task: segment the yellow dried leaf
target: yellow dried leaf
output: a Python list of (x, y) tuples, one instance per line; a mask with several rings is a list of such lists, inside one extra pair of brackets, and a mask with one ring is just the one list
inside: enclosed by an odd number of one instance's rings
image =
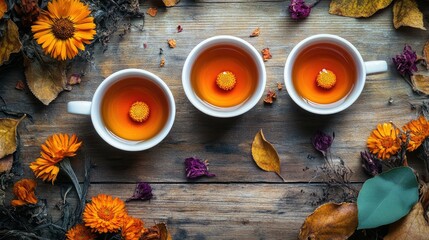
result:
[(411, 77), (411, 82), (413, 86), (413, 90), (426, 95), (429, 95), (429, 76), (427, 75), (417, 74), (413, 74)]
[(331, 0), (330, 6), (329, 13), (332, 14), (350, 17), (356, 17), (354, 18), (363, 17), (370, 17), (379, 10), (385, 8), (390, 5), (393, 0)]
[(67, 85), (66, 70), (66, 63), (63, 61), (57, 61), (52, 59), (45, 56), (40, 56), (40, 58), (29, 59), (24, 56), (25, 74), (28, 86), (31, 91), (43, 104), (47, 105), (57, 97), (59, 93), (66, 89)]
[(406, 26), (426, 30), (424, 26), (423, 20), (423, 16), (422, 12), (418, 9), (418, 6), (415, 0), (398, 0), (394, 2), (393, 11), (393, 16), (394, 14), (393, 20), (394, 26), (396, 29), (402, 26)]
[(252, 156), (257, 165), (263, 170), (270, 172), (274, 172), (285, 181), (280, 174), (280, 160), (277, 152), (273, 145), (265, 139), (262, 129), (261, 129), (254, 138), (252, 145)]
[(18, 53), (21, 49), (22, 45), (20, 40), (19, 38), (19, 34), (17, 25), (11, 20), (9, 20), (11, 19), (7, 20), (7, 28), (4, 34), (0, 39), (0, 66), (9, 60), (11, 54), (14, 53)]
[(22, 118), (18, 119), (14, 119), (6, 118), (0, 119), (0, 159), (6, 156), (15, 152), (17, 147), (17, 127), (23, 118), (25, 118), (25, 114)]
[(9, 172), (12, 168), (13, 164), (13, 154), (10, 154), (0, 159), (0, 174), (5, 172)]
[(424, 211), (421, 203), (419, 201), (408, 214), (407, 216), (389, 226), (389, 232), (384, 238), (384, 240), (395, 240), (399, 239), (404, 240), (410, 240), (427, 239), (429, 235), (429, 225), (426, 221), (424, 217)]
[(181, 1), (179, 0), (162, 0), (165, 6), (170, 7), (174, 6), (179, 2)]
[(4, 15), (7, 10), (7, 4), (5, 0), (0, 0), (0, 19), (3, 18)]
[(344, 240), (351, 236), (357, 228), (358, 222), (358, 216), (357, 205), (354, 203), (325, 203), (317, 208), (314, 212), (307, 217), (300, 230), (299, 237), (300, 240), (314, 239), (321, 240)]

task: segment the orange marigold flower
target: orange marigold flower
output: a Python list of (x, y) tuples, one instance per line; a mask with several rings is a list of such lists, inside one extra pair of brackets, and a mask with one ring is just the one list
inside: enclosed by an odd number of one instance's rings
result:
[(67, 240), (94, 240), (98, 237), (97, 236), (95, 233), (91, 232), (91, 229), (87, 227), (83, 224), (78, 224), (68, 230), (66, 234)]
[(70, 137), (69, 135), (65, 134), (55, 134), (47, 138), (44, 144), (41, 145), (41, 156), (31, 163), (30, 167), (33, 171), (37, 177), (42, 179), (45, 181), (52, 181), (53, 184), (56, 179), (59, 171), (58, 163), (66, 157), (71, 157), (76, 155), (76, 151), (78, 150), (82, 143), (83, 142), (79, 142), (75, 134)]
[(408, 132), (410, 137), (409, 142), (407, 148), (408, 151), (413, 151), (417, 149), (429, 135), (429, 123), (427, 120), (424, 116), (420, 116), (418, 119), (412, 120), (403, 126), (402, 129), (406, 132)]
[(5, 0), (0, 0), (0, 19), (3, 18), (4, 15), (7, 10), (7, 4)]
[(28, 204), (36, 204), (37, 202), (38, 201), (34, 191), (35, 191), (36, 184), (37, 185), (35, 181), (31, 179), (21, 179), (21, 180), (15, 183), (13, 188), (13, 192), (15, 195), (17, 199), (12, 200), (11, 203), (12, 206), (20, 206)]
[(87, 204), (84, 211), (83, 216), (83, 220), (86, 226), (91, 228), (95, 231), (101, 233), (113, 232), (117, 232), (120, 228), (122, 226), (123, 220), (127, 215), (124, 202), (118, 198), (114, 198), (108, 195), (100, 194), (94, 197), (93, 196), (91, 203)]
[(399, 137), (399, 130), (391, 123), (384, 123), (382, 124), (378, 124), (376, 129), (371, 132), (370, 136), (367, 140), (367, 146), (370, 152), (375, 155), (379, 158), (383, 160), (389, 159), (393, 155), (399, 152), (401, 145), (401, 141)]
[(122, 239), (127, 240), (139, 240), (144, 231), (144, 222), (140, 219), (129, 216), (127, 216), (124, 220), (122, 225), (121, 230)]
[(85, 50), (84, 43), (88, 45), (96, 33), (95, 28), (94, 18), (89, 16), (91, 12), (88, 6), (78, 0), (54, 0), (48, 3), (47, 10), (41, 13), (31, 29), (38, 44), (40, 44), (46, 54), (50, 55), (54, 58), (59, 60), (72, 59), (78, 54), (78, 50)]

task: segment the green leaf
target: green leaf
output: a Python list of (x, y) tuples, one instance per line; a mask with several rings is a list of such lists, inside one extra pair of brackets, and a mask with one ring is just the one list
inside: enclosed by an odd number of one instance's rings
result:
[(398, 167), (367, 180), (363, 185), (357, 200), (358, 212), (358, 229), (364, 229), (373, 228), (392, 223), (398, 220), (407, 214), (417, 201), (419, 196), (418, 189), (418, 183), (415, 175), (412, 169), (408, 167)]

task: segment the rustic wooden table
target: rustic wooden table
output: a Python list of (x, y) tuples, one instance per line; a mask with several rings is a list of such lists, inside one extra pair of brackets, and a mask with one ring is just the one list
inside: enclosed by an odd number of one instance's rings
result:
[[(321, 1), (312, 11), (310, 17), (302, 21), (291, 21), (287, 8), (289, 1), (198, 1), (182, 0), (177, 6), (170, 8), (159, 8), (156, 17), (145, 16), (143, 30), (132, 28), (123, 38), (117, 37), (112, 38), (105, 52), (98, 50), (81, 83), (68, 92), (64, 92), (48, 106), (44, 106), (28, 90), (20, 91), (15, 89), (16, 81), (25, 79), (21, 66), (2, 70), (0, 76), (0, 94), (11, 108), (32, 114), (34, 122), (25, 119), (18, 129), (21, 146), (19, 157), (24, 167), (24, 177), (34, 177), (27, 165), (38, 157), (41, 145), (49, 135), (60, 132), (75, 133), (85, 144), (72, 164), (80, 177), (83, 169), (82, 159), (87, 155), (96, 166), (92, 172), (88, 198), (103, 192), (124, 199), (132, 195), (136, 182), (143, 181), (152, 184), (154, 199), (145, 202), (137, 201), (127, 203), (130, 214), (143, 219), (148, 226), (162, 221), (167, 223), (174, 239), (296, 239), (303, 221), (315, 208), (323, 186), (318, 169), (325, 161), (313, 148), (310, 141), (317, 130), (336, 134), (332, 149), (333, 155), (343, 160), (354, 171), (351, 180), (358, 188), (367, 178), (361, 167), (360, 152), (366, 150), (366, 139), (378, 123), (392, 121), (399, 126), (416, 117), (417, 113), (410, 104), (422, 102), (425, 98), (415, 94), (410, 87), (397, 73), (390, 58), (402, 51), (404, 44), (409, 44), (419, 53), (428, 38), (427, 31), (406, 28), (395, 30), (392, 23), (392, 7), (383, 10), (368, 19), (357, 19), (337, 16), (328, 14), (329, 1)], [(174, 126), (164, 141), (152, 149), (141, 152), (126, 152), (114, 149), (103, 141), (94, 130), (88, 116), (67, 114), (66, 103), (75, 100), (90, 100), (97, 86), (111, 73), (126, 68), (140, 68), (155, 73), (168, 84), (176, 100), (177, 111)], [(278, 97), (272, 105), (264, 105), (262, 99), (252, 110), (241, 116), (229, 119), (217, 119), (200, 113), (187, 99), (182, 88), (181, 73), (185, 59), (193, 47), (206, 38), (223, 34), (243, 38), (259, 50), (269, 47), (273, 57), (265, 63), (267, 74), (267, 89), (276, 89)], [(347, 39), (356, 46), (365, 60), (386, 60), (389, 66), (389, 72), (368, 76), (362, 96), (347, 111), (327, 116), (319, 116), (305, 112), (292, 102), (285, 89), (277, 91), (277, 82), (283, 82), (283, 72), (286, 59), (293, 46), (306, 37), (320, 33), (336, 34)], [(280, 155), (281, 170), (286, 183), (273, 173), (265, 172), (257, 167), (251, 157), (251, 144), (255, 135), (262, 128), (266, 137), (275, 147)], [(193, 156), (209, 160), (210, 170), (217, 177), (186, 180), (184, 168), (184, 159)], [(39, 182), (38, 195), (53, 206), (60, 198), (59, 190), (48, 183)], [(249, 34), (258, 26), (262, 32), (259, 37), (249, 38)], [(171, 38), (176, 39), (177, 48), (169, 48), (166, 40)], [(144, 1), (140, 7), (145, 13), (151, 3)], [(161, 57), (165, 58), (165, 67), (159, 67)], [(177, 25), (183, 26), (183, 32), (177, 33)], [(429, 16), (429, 7), (425, 5), (423, 11)], [(136, 25), (142, 24), (142, 20), (134, 20)], [(161, 47), (164, 55), (158, 55)]]

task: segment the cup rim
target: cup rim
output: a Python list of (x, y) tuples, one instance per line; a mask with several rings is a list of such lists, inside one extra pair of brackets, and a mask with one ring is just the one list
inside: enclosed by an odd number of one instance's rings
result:
[[(347, 40), (339, 36), (331, 34), (317, 34), (308, 37), (302, 40), (296, 45), (292, 49), (287, 58), (284, 69), (284, 77), (285, 87), (289, 95), (294, 102), (303, 109), (314, 114), (327, 115), (340, 112), (351, 106), (358, 98), (362, 92), (366, 81), (366, 73), (363, 58), (355, 46)], [(349, 94), (344, 100), (343, 102), (336, 106), (327, 104), (326, 103), (325, 108), (313, 106), (305, 102), (296, 92), (293, 84), (292, 75), (292, 64), (301, 50), (306, 47), (315, 43), (327, 41), (327, 40), (332, 43), (340, 43), (341, 47), (350, 53), (355, 62), (357, 69), (357, 80), (354, 87)]]
[[(200, 111), (212, 117), (227, 118), (238, 116), (243, 114), (253, 108), (259, 101), (264, 93), (266, 81), (266, 74), (265, 65), (258, 51), (248, 42), (238, 37), (227, 35), (217, 35), (204, 40), (195, 46), (188, 55), (185, 61), (182, 71), (182, 84), (185, 94), (194, 107), (195, 107)], [(227, 108), (222, 108), (209, 105), (199, 98), (194, 92), (191, 83), (190, 77), (192, 70), (193, 64), (197, 57), (206, 49), (212, 46), (220, 45), (218, 44), (228, 44), (238, 46), (250, 54), (256, 65), (258, 72), (258, 78), (260, 79), (254, 93), (242, 104)]]
[[(171, 91), (163, 80), (156, 75), (146, 70), (133, 68), (126, 68), (113, 73), (103, 80), (101, 84), (97, 88), (93, 96), (91, 106), (91, 120), (94, 127), (99, 136), (106, 142), (115, 148), (127, 151), (142, 151), (153, 147), (162, 141), (169, 133), (173, 125), (175, 118), (176, 108), (174, 98)], [(130, 141), (122, 139), (107, 131), (109, 131), (104, 125), (101, 115), (100, 107), (102, 103), (102, 97), (110, 86), (119, 81), (125, 77), (133, 77), (131, 76), (142, 77), (154, 83), (162, 89), (169, 105), (168, 118), (163, 128), (153, 137), (147, 140), (139, 141)]]

